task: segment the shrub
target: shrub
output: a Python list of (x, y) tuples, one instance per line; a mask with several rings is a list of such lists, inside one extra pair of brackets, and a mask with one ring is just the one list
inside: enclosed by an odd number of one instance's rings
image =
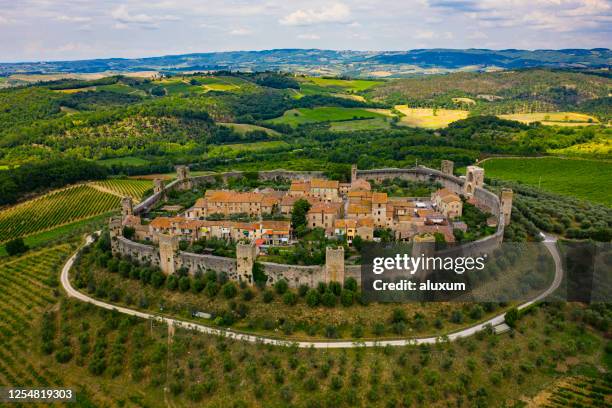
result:
[(304, 297), (307, 293), (309, 290), (309, 286), (305, 284), (301, 284), (298, 289), (298, 293), (300, 297)]
[(185, 276), (184, 276), (179, 279), (179, 289), (181, 292), (185, 292), (189, 290), (191, 287), (191, 281), (189, 277)]
[(469, 313), (470, 318), (474, 320), (476, 320), (481, 319), (484, 313), (484, 309), (480, 305), (476, 304), (471, 309)]
[(456, 310), (452, 313), (450, 321), (453, 323), (459, 324), (463, 323), (464, 317), (463, 318), (463, 314), (460, 310)]
[(275, 283), (274, 286), (276, 292), (280, 295), (284, 294), (288, 289), (288, 284), (286, 280), (282, 279), (281, 279)]
[(218, 284), (214, 281), (209, 281), (206, 285), (205, 290), (204, 290), (207, 296), (212, 297), (216, 296), (216, 295), (218, 292)]
[(325, 306), (330, 307), (334, 307), (336, 304), (337, 299), (335, 295), (330, 291), (328, 290), (322, 295), (321, 299), (321, 303)]
[(356, 292), (358, 287), (357, 282), (354, 278), (350, 277), (346, 279), (344, 283), (344, 289), (351, 290), (352, 292)]
[(248, 301), (252, 300), (254, 296), (254, 292), (249, 288), (247, 288), (242, 292), (242, 296), (243, 300)]
[(151, 283), (155, 288), (159, 288), (163, 286), (165, 284), (166, 280), (166, 275), (165, 275), (160, 271), (156, 271), (152, 273), (151, 278)]
[(354, 301), (354, 292), (348, 289), (342, 289), (340, 299), (343, 306), (348, 307), (352, 305)]
[(514, 329), (519, 318), (519, 312), (517, 308), (511, 308), (505, 315), (505, 321), (508, 326)]
[(341, 284), (338, 282), (330, 282), (329, 285), (329, 289), (334, 295), (339, 296), (340, 296), (342, 288)]
[(228, 299), (234, 298), (237, 294), (238, 290), (236, 286), (233, 282), (226, 282), (222, 287), (222, 293), (225, 298)]
[(319, 304), (320, 300), (319, 292), (318, 291), (314, 289), (310, 289), (307, 293), (305, 299), (307, 304), (311, 307), (315, 307)]
[(171, 290), (176, 290), (178, 286), (178, 281), (176, 276), (174, 275), (169, 275), (166, 281), (166, 287)]
[(269, 303), (273, 301), (274, 299), (274, 293), (270, 290), (265, 290), (263, 293), (263, 299), (264, 303)]
[(325, 329), (325, 336), (328, 338), (338, 338), (339, 336), (338, 330), (336, 326), (334, 325), (327, 325)]
[(290, 291), (287, 291), (283, 296), (283, 302), (287, 305), (291, 305), (291, 306), (296, 304), (298, 299), (296, 294)]

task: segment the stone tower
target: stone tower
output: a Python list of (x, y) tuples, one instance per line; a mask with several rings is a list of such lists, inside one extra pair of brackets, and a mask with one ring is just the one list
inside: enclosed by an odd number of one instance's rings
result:
[(154, 194), (156, 194), (164, 192), (165, 188), (163, 180), (164, 179), (156, 178), (154, 180)]
[(501, 211), (504, 217), (504, 225), (509, 225), (511, 219), (512, 203), (513, 197), (513, 193), (512, 189), (507, 188), (503, 188), (501, 192), (501, 198), (500, 196), (501, 206)]
[(122, 236), (122, 220), (117, 217), (112, 217), (109, 221), (109, 233), (111, 241), (111, 250), (113, 254), (117, 253), (118, 249), (119, 249), (118, 245), (117, 238)]
[(188, 167), (183, 165), (178, 165), (180, 166), (176, 166), (177, 178), (179, 182), (178, 183), (178, 189), (181, 190), (188, 190), (192, 188), (192, 181), (189, 174), (189, 169)]
[(336, 282), (343, 283), (344, 281), (345, 274), (344, 251), (344, 247), (333, 248), (328, 246), (326, 249), (326, 257), (325, 270), (326, 278), (327, 282)]
[(483, 188), (484, 184), (484, 169), (480, 167), (476, 166), (468, 166), (466, 172), (466, 178), (463, 187), (464, 195), (467, 197), (472, 197), (476, 188)]
[(237, 279), (240, 281), (245, 281), (250, 284), (254, 283), (253, 276), (253, 266), (255, 262), (256, 256), (256, 248), (255, 244), (251, 242), (245, 243), (238, 242), (236, 246), (236, 267)]
[(158, 234), (159, 244), (160, 267), (166, 275), (174, 274), (176, 270), (175, 258), (179, 248), (178, 237), (164, 234)]
[(132, 197), (125, 197), (121, 199), (122, 211), (122, 217), (124, 217), (129, 215), (133, 215), (133, 202)]
[(354, 163), (351, 167), (351, 184), (355, 183), (357, 179), (357, 165), (355, 164)]
[(444, 174), (453, 176), (454, 165), (454, 162), (449, 160), (442, 160), (441, 165), (441, 172)]

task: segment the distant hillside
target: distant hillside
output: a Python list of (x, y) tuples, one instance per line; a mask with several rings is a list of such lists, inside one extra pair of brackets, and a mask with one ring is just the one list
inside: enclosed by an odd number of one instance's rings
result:
[(584, 68), (598, 68), (612, 66), (612, 54), (610, 49), (594, 49), (534, 50), (438, 49), (421, 49), (406, 51), (381, 52), (367, 51), (340, 51), (309, 49), (283, 49), (259, 51), (246, 51), (203, 53), (131, 59), (121, 59), (117, 58), (74, 61), (11, 63), (0, 63), (0, 75), (5, 76), (18, 73), (37, 74), (60, 73), (97, 73), (110, 71), (121, 72), (150, 71), (239, 70), (282, 70), (321, 75), (345, 75), (358, 76), (399, 77), (425, 73), (437, 73), (464, 70), (474, 71), (517, 68), (540, 67), (565, 68), (569, 67)]

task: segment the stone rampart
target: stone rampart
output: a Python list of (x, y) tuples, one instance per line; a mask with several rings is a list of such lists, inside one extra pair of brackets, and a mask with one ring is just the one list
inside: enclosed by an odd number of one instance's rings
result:
[[(303, 266), (261, 262), (270, 284), (284, 278), (292, 288), (304, 284), (314, 287), (320, 282), (327, 282), (330, 276), (352, 277), (359, 283), (361, 279), (361, 265), (344, 265), (343, 271), (337, 267), (338, 257), (333, 257), (327, 265)], [(356, 178), (379, 181), (396, 178), (414, 181), (437, 182), (457, 194), (461, 194), (464, 182), (462, 178), (423, 166), (410, 169), (389, 168), (372, 170), (356, 170)], [(498, 220), (497, 230), (494, 234), (473, 242), (438, 252), (437, 255), (443, 256), (459, 249), (465, 254), (479, 254), (493, 250), (503, 241), (504, 219), (499, 198), (490, 191), (477, 187), (474, 192), (474, 198), (482, 205), (486, 206)], [(239, 269), (237, 265), (237, 259), (177, 251), (174, 260), (175, 269), (186, 267), (192, 275), (199, 271), (213, 270), (227, 273), (230, 278), (236, 280), (241, 279), (249, 267), (243, 258)], [(118, 235), (113, 246), (114, 251), (144, 263), (149, 262), (154, 265), (160, 265), (159, 249), (153, 246), (136, 243)], [(284, 170), (260, 171), (259, 176), (263, 180), (280, 179), (304, 179), (323, 176), (322, 172), (293, 172)], [(189, 180), (196, 186), (209, 182), (214, 182), (219, 176), (225, 179), (240, 176), (243, 172), (228, 172), (192, 177)], [(138, 214), (145, 213), (162, 198), (162, 193), (155, 193), (133, 208), (133, 213)], [(165, 186), (165, 191), (180, 188), (181, 183), (178, 179)]]

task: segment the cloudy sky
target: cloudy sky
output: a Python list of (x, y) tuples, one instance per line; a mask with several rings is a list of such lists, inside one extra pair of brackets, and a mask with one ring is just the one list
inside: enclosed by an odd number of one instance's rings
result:
[(310, 48), (372, 50), (401, 50), (438, 47), (451, 48), (520, 48), (525, 49), (610, 47), (612, 38), (612, 0), (327, 0), (96, 0), (0, 0), (0, 62), (153, 56), (184, 53), (235, 50), (256, 50), (276, 48)]

